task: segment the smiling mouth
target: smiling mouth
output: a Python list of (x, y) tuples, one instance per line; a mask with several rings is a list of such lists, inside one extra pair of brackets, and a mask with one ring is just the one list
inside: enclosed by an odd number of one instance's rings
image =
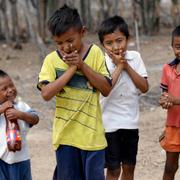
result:
[(7, 99), (10, 100), (14, 100), (16, 96), (14, 93), (12, 94), (7, 96)]

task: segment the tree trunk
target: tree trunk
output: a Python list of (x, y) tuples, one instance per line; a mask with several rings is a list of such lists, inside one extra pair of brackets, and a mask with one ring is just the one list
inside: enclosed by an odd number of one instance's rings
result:
[(81, 4), (81, 14), (83, 22), (88, 28), (90, 30), (92, 30), (91, 23), (92, 23), (91, 12), (91, 1), (89, 0), (83, 0), (79, 1), (81, 2), (80, 6)]
[(109, 17), (109, 13), (108, 9), (107, 0), (100, 0), (100, 13), (101, 11), (103, 16), (102, 19), (103, 21), (104, 19)]
[(31, 20), (32, 16), (32, 14), (30, 13), (28, 0), (26, 0), (26, 5), (24, 5), (24, 12), (26, 13), (24, 13), (26, 17), (25, 17), (27, 21), (29, 29), (29, 30), (31, 34), (30, 34), (34, 43), (37, 47), (39, 51), (39, 57), (42, 61), (47, 53), (46, 50), (46, 47), (42, 39), (41, 38), (37, 29), (39, 29), (34, 25), (36, 24), (33, 24)]
[(18, 49), (21, 49), (22, 48), (19, 37), (19, 26), (18, 21), (17, 6), (17, 0), (9, 0), (9, 1), (11, 5), (11, 9), (12, 25), (12, 39), (15, 40), (16, 43), (14, 47)]
[(171, 12), (172, 19), (173, 23), (173, 26), (177, 26), (180, 22), (180, 4), (179, 0), (170, 0), (172, 1)]
[(6, 0), (1, 0), (1, 7), (0, 5), (2, 12), (2, 18), (4, 21), (3, 20), (4, 24), (4, 32), (7, 44), (8, 43), (10, 43), (10, 38), (9, 27), (8, 22), (7, 11)]
[(4, 36), (2, 28), (2, 17), (0, 12), (0, 40), (4, 40), (5, 37)]
[(150, 35), (157, 33), (159, 30), (159, 26), (160, 12), (159, 7), (160, 9), (160, 0), (140, 0), (141, 16), (142, 20), (142, 24), (143, 30), (145, 34)]
[(121, 3), (120, 0), (112, 0), (114, 1), (110, 0), (106, 0), (106, 2), (108, 9), (108, 16), (112, 16), (117, 15), (119, 14), (118, 9), (120, 3), (122, 8), (124, 6), (124, 4), (121, 0)]
[(132, 13), (133, 17), (132, 16), (134, 27), (131, 28), (134, 28), (134, 32), (136, 39), (136, 43), (137, 51), (140, 51), (140, 47), (139, 34), (139, 20), (137, 12), (137, 4), (134, 0), (132, 1), (132, 5), (133, 15)]
[(37, 14), (38, 24), (38, 28), (39, 34), (43, 41), (45, 41), (46, 35), (46, 14), (47, 0), (39, 0), (41, 1), (37, 1)]

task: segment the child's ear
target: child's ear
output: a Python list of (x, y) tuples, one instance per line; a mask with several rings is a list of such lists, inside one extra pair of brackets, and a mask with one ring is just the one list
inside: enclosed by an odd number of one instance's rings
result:
[(83, 36), (84, 36), (87, 31), (87, 27), (85, 26), (83, 26), (81, 30), (82, 37)]

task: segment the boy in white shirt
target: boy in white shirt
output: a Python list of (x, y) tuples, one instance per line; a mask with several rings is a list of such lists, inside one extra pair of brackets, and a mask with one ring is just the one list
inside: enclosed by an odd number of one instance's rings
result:
[[(8, 74), (1, 70), (0, 71), (0, 138), (0, 180), (32, 180), (31, 174), (30, 161), (28, 149), (28, 145), (26, 139), (26, 135), (30, 127), (38, 123), (39, 119), (39, 118), (36, 112), (29, 107), (28, 105), (23, 102), (16, 102), (15, 99), (17, 95), (17, 91), (12, 80), (11, 79), (8, 75)], [(5, 110), (6, 112), (6, 116), (9, 121), (13, 121), (14, 119), (18, 119), (18, 123), (20, 128), (21, 142), (21, 150), (19, 151), (13, 152), (8, 150), (8, 148), (6, 138), (6, 122), (4, 114)]]
[(133, 51), (128, 51), (127, 48), (129, 38), (129, 34), (128, 27), (126, 23), (122, 17), (118, 16), (114, 16), (103, 21), (101, 25), (98, 33), (100, 41), (104, 48), (106, 53), (105, 52), (106, 63), (109, 70), (111, 74), (113, 79), (112, 84), (113, 88), (108, 97), (101, 96), (101, 100), (100, 101), (102, 109), (103, 118), (103, 122), (106, 133), (106, 137), (108, 145), (106, 149), (106, 163), (107, 171), (106, 180), (116, 180), (120, 177), (125, 180), (133, 180), (137, 153), (139, 136), (138, 133), (139, 105), (139, 97), (140, 93), (144, 93), (148, 91), (147, 73), (143, 62), (139, 52)]

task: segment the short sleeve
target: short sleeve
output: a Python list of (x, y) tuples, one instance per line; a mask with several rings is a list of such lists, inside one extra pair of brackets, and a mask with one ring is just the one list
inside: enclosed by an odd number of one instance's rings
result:
[(135, 52), (137, 53), (136, 56), (137, 66), (136, 67), (137, 73), (143, 77), (148, 77), (148, 76), (144, 63), (140, 54), (141, 53)]
[(39, 74), (39, 81), (37, 85), (38, 89), (42, 90), (41, 89), (42, 85), (45, 84), (46, 84), (55, 80), (56, 76), (55, 69), (53, 66), (52, 60), (53, 62), (53, 60), (49, 54), (45, 59), (42, 66), (41, 70)]
[(168, 89), (168, 77), (167, 73), (168, 69), (168, 65), (166, 63), (163, 67), (161, 78), (160, 87), (161, 87), (163, 91), (167, 91)]
[(99, 47), (97, 54), (98, 69), (98, 73), (99, 73), (108, 78), (111, 79), (111, 77), (110, 72), (109, 72), (106, 64), (105, 57), (101, 49)]
[[(37, 112), (33, 109), (31, 109), (29, 105), (24, 102), (20, 100), (17, 100), (19, 101), (15, 104), (15, 108), (23, 112), (24, 112), (37, 116), (39, 116)], [(26, 129), (30, 127), (32, 127), (32, 125), (24, 121), (21, 121), (21, 127), (22, 129)]]
[(17, 109), (18, 109), (23, 112), (25, 112), (39, 116), (38, 115), (38, 114), (35, 110), (31, 109), (29, 105), (24, 102), (19, 100), (17, 104), (16, 103)]

